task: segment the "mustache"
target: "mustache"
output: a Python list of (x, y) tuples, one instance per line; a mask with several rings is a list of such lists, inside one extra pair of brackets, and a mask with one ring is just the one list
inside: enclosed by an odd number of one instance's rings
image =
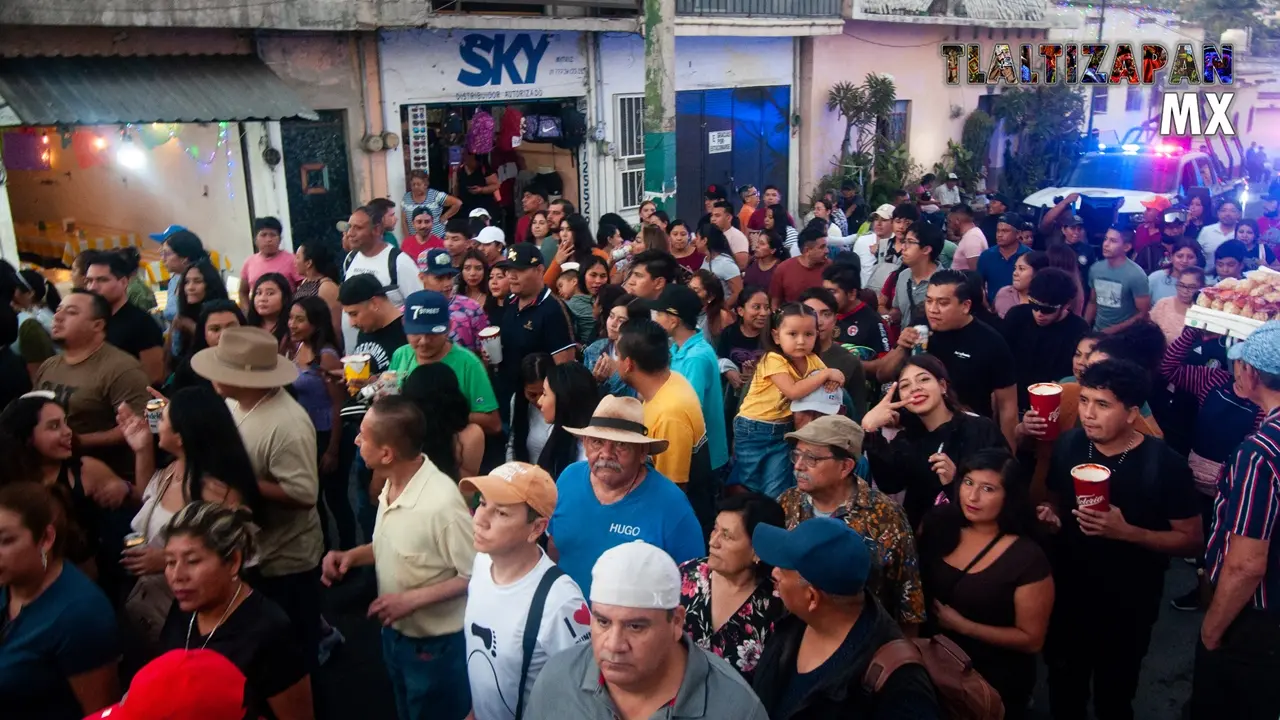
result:
[(807, 482), (811, 482), (811, 476), (806, 472), (798, 472), (794, 474), (797, 481), (802, 480)]
[(590, 468), (594, 471), (608, 471), (621, 472), (623, 469), (620, 463), (610, 460), (601, 459), (594, 462)]
[(599, 662), (606, 662), (614, 664), (627, 664), (624, 657), (603, 651), (599, 653)]

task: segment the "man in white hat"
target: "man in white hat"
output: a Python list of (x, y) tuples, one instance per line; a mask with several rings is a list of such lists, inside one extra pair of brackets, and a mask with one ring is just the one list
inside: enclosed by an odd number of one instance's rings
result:
[(476, 243), (490, 266), (503, 259), (505, 247), (505, 234), (501, 228), (490, 226), (482, 229), (475, 238)]
[(953, 206), (960, 204), (961, 200), (960, 188), (958, 186), (958, 176), (953, 172), (947, 174), (944, 184), (936, 187), (932, 189), (932, 195), (935, 201), (944, 210), (948, 209)]
[(700, 525), (685, 494), (674, 483), (646, 463), (649, 455), (666, 451), (669, 442), (651, 438), (645, 424), (643, 405), (635, 398), (606, 396), (599, 404), (587, 427), (565, 429), (582, 439), (586, 460), (569, 465), (558, 478), (558, 500), (547, 531), (551, 537), (550, 552), (567, 574), (589, 595), (591, 583), (591, 569), (603, 552), (615, 546), (639, 539), (665, 550), (677, 563), (704, 556), (705, 545)]
[(878, 291), (884, 284), (888, 277), (902, 262), (894, 250), (893, 215), (895, 207), (886, 203), (876, 208), (871, 217), (872, 232), (858, 238), (853, 247), (861, 262), (862, 287)]
[(320, 628), (319, 567), (324, 543), (316, 505), (319, 489), (315, 431), (305, 410), (283, 389), (299, 377), (295, 363), (279, 354), (276, 338), (259, 327), (237, 327), (224, 330), (218, 346), (200, 351), (190, 360), (193, 371), (210, 381), (226, 402), (236, 422), (254, 469), (264, 505), (258, 513), (260, 557), (251, 586), (276, 602), (286, 612), (306, 658), (317, 658)]
[(681, 575), (674, 560), (659, 548), (637, 540), (604, 551), (592, 569), (591, 612), (592, 647), (581, 646), (554, 656), (544, 667), (530, 699), (527, 716), (532, 720), (569, 717), (575, 720), (607, 720), (658, 716), (718, 720), (767, 720), (767, 713), (746, 682), (722, 659), (697, 646), (684, 633), (685, 610), (680, 605)]

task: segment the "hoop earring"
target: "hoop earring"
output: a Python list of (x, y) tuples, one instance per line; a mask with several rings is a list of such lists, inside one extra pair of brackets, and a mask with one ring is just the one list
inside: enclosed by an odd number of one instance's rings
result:
[(42, 569), (47, 571), (48, 565), (48, 555), (46, 550), (41, 549), (40, 553), (41, 559)]

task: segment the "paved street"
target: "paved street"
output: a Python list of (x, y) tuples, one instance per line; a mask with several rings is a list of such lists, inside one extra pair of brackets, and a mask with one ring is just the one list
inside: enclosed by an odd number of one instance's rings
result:
[[(375, 595), (371, 575), (366, 575), (326, 592), (327, 616), (346, 636), (347, 642), (320, 671), (314, 681), (317, 695), (317, 717), (321, 720), (396, 720), (388, 682), (382, 668), (377, 628), (364, 618), (364, 611)], [(1143, 670), (1140, 690), (1135, 706), (1136, 720), (1177, 720), (1189, 695), (1195, 643), (1202, 614), (1176, 612), (1168, 606), (1167, 599), (1185, 592), (1195, 581), (1194, 569), (1180, 560), (1173, 560), (1166, 581), (1166, 599)], [(1038, 720), (1049, 720), (1042, 668), (1035, 713), (1030, 716)]]

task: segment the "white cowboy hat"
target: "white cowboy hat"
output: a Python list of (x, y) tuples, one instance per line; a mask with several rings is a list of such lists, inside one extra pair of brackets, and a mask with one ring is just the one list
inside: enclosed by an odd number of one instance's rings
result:
[(650, 438), (646, 427), (643, 422), (644, 416), (643, 406), (638, 399), (627, 397), (617, 397), (610, 395), (601, 400), (587, 426), (582, 428), (564, 428), (570, 433), (580, 437), (591, 437), (623, 443), (647, 445), (649, 454), (657, 454), (666, 450), (669, 444), (667, 440)]

